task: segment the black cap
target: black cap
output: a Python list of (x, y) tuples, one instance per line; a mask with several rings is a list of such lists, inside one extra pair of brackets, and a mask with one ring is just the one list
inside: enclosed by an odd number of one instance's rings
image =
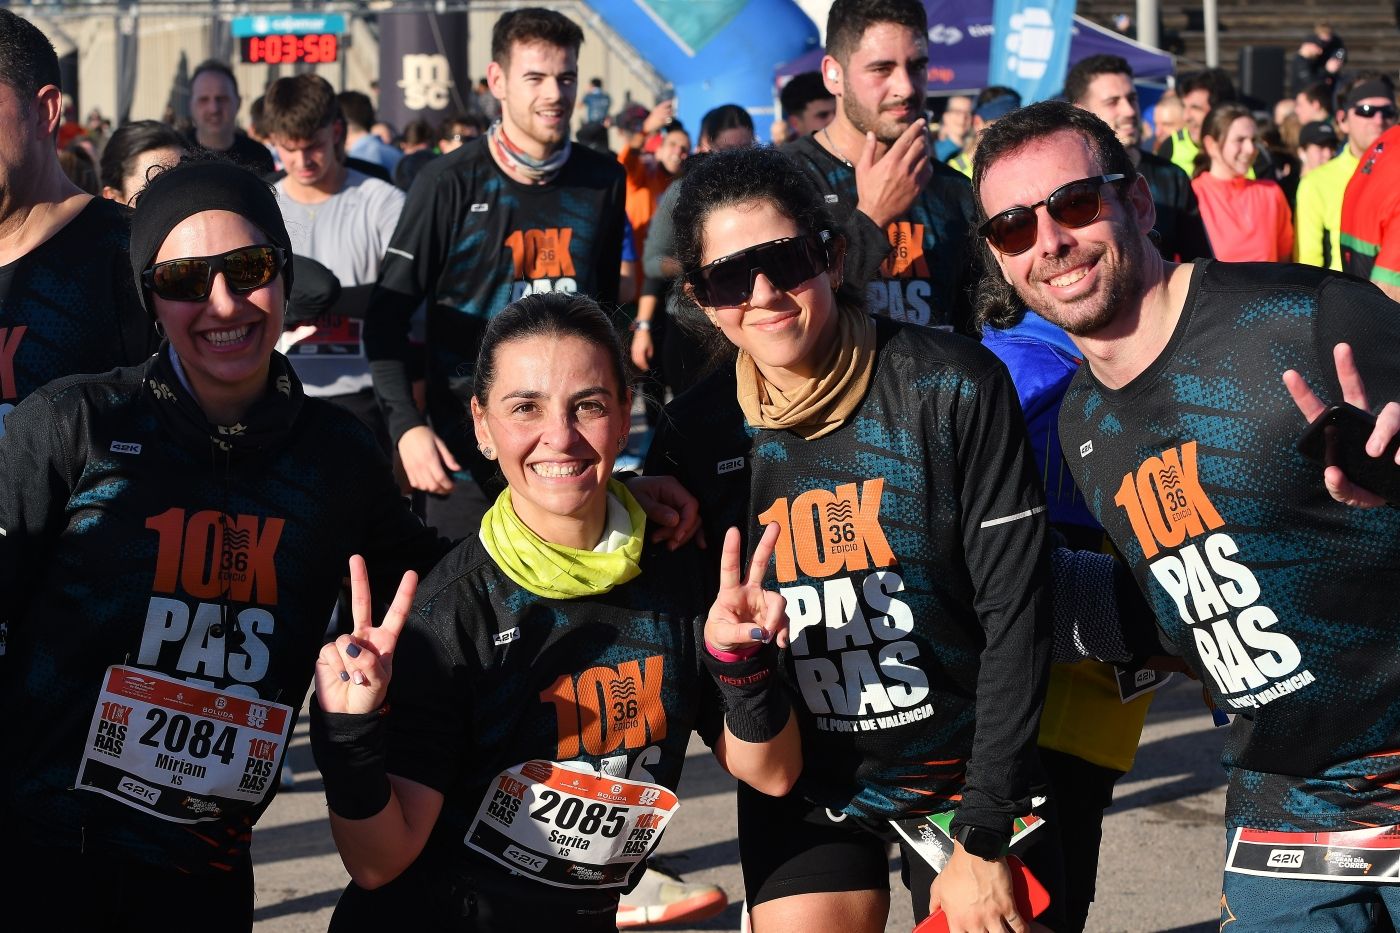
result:
[(1339, 144), (1339, 138), (1337, 132), (1329, 122), (1323, 121), (1314, 121), (1303, 126), (1299, 135), (1299, 147), (1310, 145), (1322, 146), (1335, 149)]

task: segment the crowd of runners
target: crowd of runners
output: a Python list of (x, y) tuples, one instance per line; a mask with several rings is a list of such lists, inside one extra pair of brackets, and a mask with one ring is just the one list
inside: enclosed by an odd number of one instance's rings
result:
[(773, 145), (758, 145), (751, 114), (731, 104), (684, 128), (670, 100), (613, 114), (600, 82), (580, 96), (580, 27), (558, 11), (523, 7), (500, 16), (474, 112), (379, 135), (371, 99), (308, 73), (276, 79), (250, 107), (250, 135), (234, 128), (242, 97), (230, 67), (209, 61), (194, 70), (190, 127), (145, 120), (77, 138), (70, 126), (53, 46), (26, 18), (0, 9), (0, 694), (9, 713), (2, 806), (12, 853), (3, 906), (7, 929), (252, 929), (255, 825), (284, 781), (287, 741), (304, 709), (346, 882), (331, 930), (592, 931), (692, 919), (723, 909), (725, 894), (647, 866), (671, 818), (692, 731), (734, 778), (746, 922), (754, 931), (882, 931), (890, 908), (889, 853), (896, 849), (916, 920), (959, 933), (1091, 927), (1103, 816), (1132, 761), (1153, 689), (1173, 670), (1200, 680), (1204, 708), (1229, 727), (1221, 930), (1391, 930), (1400, 914), (1400, 623), (1400, 456), (1400, 154), (1393, 80), (1344, 70), (1344, 47), (1322, 28), (1299, 50), (1298, 93), (1269, 115), (1215, 71), (1183, 77), (1145, 125), (1129, 64), (1104, 54), (1071, 64), (1062, 98), (1025, 105), (1011, 88), (930, 101), (928, 23), (920, 0), (835, 0), (820, 70), (788, 82)]

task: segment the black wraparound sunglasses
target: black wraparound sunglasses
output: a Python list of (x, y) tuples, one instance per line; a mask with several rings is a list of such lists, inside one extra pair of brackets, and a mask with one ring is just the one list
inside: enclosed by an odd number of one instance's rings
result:
[(1051, 218), (1066, 228), (1081, 228), (1097, 220), (1102, 210), (1102, 185), (1124, 181), (1128, 176), (1119, 173), (1096, 176), (1069, 182), (1052, 191), (1045, 199), (1028, 206), (1016, 206), (991, 217), (978, 228), (978, 234), (986, 238), (1003, 255), (1017, 255), (1027, 250), (1034, 244), (1037, 234), (1036, 209), (1043, 204)]
[(1370, 104), (1358, 104), (1351, 107), (1351, 112), (1356, 116), (1367, 119), (1377, 115), (1388, 121), (1394, 121), (1400, 113), (1396, 106), (1391, 104), (1376, 105)]
[(816, 235), (783, 238), (759, 244), (716, 260), (689, 273), (686, 278), (699, 302), (706, 307), (736, 307), (750, 300), (757, 275), (761, 273), (779, 290), (789, 291), (831, 268), (830, 250), (838, 238), (830, 231), (822, 231)]
[(181, 258), (158, 263), (143, 272), (141, 281), (157, 296), (170, 301), (203, 301), (209, 297), (215, 273), (223, 273), (230, 291), (239, 294), (246, 294), (265, 286), (275, 279), (287, 261), (287, 252), (280, 247), (269, 245), (246, 246), (217, 256)]

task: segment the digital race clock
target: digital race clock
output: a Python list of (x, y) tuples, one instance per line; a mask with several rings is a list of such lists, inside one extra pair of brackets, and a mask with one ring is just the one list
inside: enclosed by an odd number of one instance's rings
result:
[(240, 39), (243, 62), (264, 64), (303, 63), (313, 64), (337, 62), (339, 54), (340, 36), (330, 33), (313, 34), (276, 34), (247, 36)]

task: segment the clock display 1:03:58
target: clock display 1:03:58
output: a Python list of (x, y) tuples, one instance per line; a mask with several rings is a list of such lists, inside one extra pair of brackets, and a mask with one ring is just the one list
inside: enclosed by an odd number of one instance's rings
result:
[(314, 64), (338, 61), (339, 36), (328, 33), (303, 35), (286, 34), (244, 37), (241, 42), (244, 63), (267, 63), (271, 64), (301, 62)]

